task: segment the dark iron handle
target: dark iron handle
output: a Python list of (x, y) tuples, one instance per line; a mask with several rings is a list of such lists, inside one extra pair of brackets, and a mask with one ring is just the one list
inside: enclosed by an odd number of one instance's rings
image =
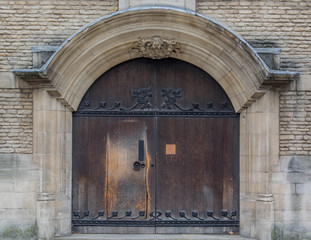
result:
[(133, 168), (134, 166), (134, 171), (138, 171), (141, 169), (139, 168), (144, 168), (145, 166), (145, 164), (143, 163), (138, 162), (140, 161), (136, 161), (135, 163), (134, 161)]
[(144, 144), (144, 140), (139, 140), (138, 145), (138, 160), (140, 161), (144, 161), (145, 159), (145, 155)]
[(134, 166), (134, 171), (139, 171), (141, 167), (141, 166), (140, 162), (136, 161), (135, 163), (134, 161), (133, 168)]

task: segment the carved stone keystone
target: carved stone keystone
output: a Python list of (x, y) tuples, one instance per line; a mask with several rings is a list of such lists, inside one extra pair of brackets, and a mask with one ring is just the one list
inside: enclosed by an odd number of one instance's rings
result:
[(181, 44), (177, 42), (173, 39), (164, 39), (159, 36), (154, 36), (150, 38), (141, 38), (136, 42), (135, 43), (135, 47), (132, 49), (138, 51), (139, 54), (143, 57), (149, 58), (156, 59), (168, 58), (182, 52), (181, 49)]

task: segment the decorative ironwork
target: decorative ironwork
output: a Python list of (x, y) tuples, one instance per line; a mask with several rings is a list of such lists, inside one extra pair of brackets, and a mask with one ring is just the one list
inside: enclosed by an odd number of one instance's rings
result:
[[(138, 216), (132, 218), (132, 211), (126, 211), (124, 216), (118, 218), (118, 211), (113, 211), (109, 217), (107, 217), (107, 220), (100, 220), (97, 218), (105, 216), (105, 211), (99, 211), (97, 216), (89, 219), (84, 219), (89, 216), (89, 211), (84, 211), (82, 215), (79, 211), (74, 211), (73, 214), (72, 224), (75, 226), (150, 226), (172, 226), (176, 227), (189, 226), (219, 227), (232, 227), (239, 226), (239, 221), (233, 217), (237, 217), (237, 211), (233, 211), (229, 214), (228, 210), (221, 210), (221, 216), (229, 220), (220, 219), (215, 217), (213, 211), (207, 211), (207, 217), (214, 220), (208, 220), (199, 216), (199, 211), (192, 211), (191, 214), (192, 219), (187, 216), (185, 211), (179, 211), (179, 217), (186, 220), (181, 220), (174, 217), (173, 216), (171, 211), (166, 211), (163, 216), (162, 212), (157, 210), (150, 213), (151, 219), (147, 220), (135, 220), (140, 217), (144, 217), (146, 213), (140, 210)], [(164, 220), (159, 217), (164, 216), (170, 220)], [(120, 220), (125, 218), (131, 218), (128, 220)]]
[(180, 211), (179, 213), (180, 217), (185, 218), (187, 220), (192, 220), (188, 218), (187, 219), (186, 213), (184, 211)]
[(72, 222), (73, 226), (113, 226), (117, 227), (121, 226), (142, 227), (153, 227), (157, 226), (166, 227), (187, 227), (191, 226), (196, 227), (238, 227), (239, 225), (239, 221), (235, 220), (236, 221), (228, 220), (219, 220), (221, 221), (209, 220), (200, 221), (196, 220), (194, 221), (192, 220), (190, 221), (186, 220), (182, 221), (178, 220), (179, 221), (167, 220), (154, 221), (132, 220), (131, 221), (125, 220), (109, 220), (111, 221), (103, 220), (93, 220), (73, 219)]
[(110, 110), (120, 109), (121, 103), (122, 102), (114, 102), (113, 106), (110, 108), (107, 109), (109, 110), (112, 111)]
[(75, 211), (74, 213), (73, 211), (73, 216), (77, 218), (82, 219), (89, 216), (89, 211), (84, 211), (82, 216), (79, 211)]
[(140, 105), (141, 107), (141, 109), (151, 108), (152, 106), (150, 99), (152, 97), (151, 88), (151, 87), (147, 88), (132, 89), (132, 97), (136, 99), (136, 103), (130, 108), (126, 110), (132, 110), (136, 108), (136, 107)]
[(135, 50), (143, 57), (155, 59), (159, 59), (168, 58), (177, 55), (177, 54), (182, 52), (181, 48), (181, 44), (173, 39), (165, 39), (159, 36), (154, 36), (150, 38), (139, 38), (137, 42), (134, 43), (133, 51), (134, 50)]
[(139, 215), (137, 216), (132, 218), (132, 219), (136, 219), (140, 217), (144, 217), (145, 215), (145, 211), (139, 211)]
[(201, 109), (198, 103), (192, 103), (192, 110), (204, 111), (204, 109)]
[(200, 214), (196, 211), (192, 211), (192, 217), (196, 218), (200, 220), (204, 220), (204, 218), (200, 218), (199, 215)]
[(215, 220), (219, 221), (220, 219), (214, 217), (213, 215), (213, 211), (207, 211), (207, 216), (213, 218)]
[(174, 220), (178, 220), (176, 218), (172, 217), (172, 213), (168, 211), (166, 213), (165, 211), (165, 216)]
[[(198, 115), (202, 114), (207, 115), (206, 113), (211, 111), (211, 110), (219, 112), (219, 114), (223, 114), (222, 110), (215, 108), (213, 103), (208, 101), (207, 105), (207, 109), (204, 109), (200, 107), (199, 103), (195, 102), (192, 103), (192, 108), (186, 109), (180, 106), (176, 101), (182, 97), (182, 90), (180, 89), (166, 88), (161, 88), (161, 98), (165, 98), (163, 104), (162, 102), (161, 108), (164, 109), (166, 108), (170, 110), (176, 108), (182, 111), (183, 112), (187, 112), (188, 115)], [(223, 102), (222, 105), (223, 109), (226, 109), (227, 112), (229, 106), (227, 102)], [(197, 113), (198, 110), (201, 113)], [(177, 112), (176, 115), (178, 115)], [(233, 112), (232, 110), (231, 113)]]
[(99, 211), (97, 216), (94, 217), (90, 220), (95, 220), (99, 218), (99, 217), (103, 217), (105, 213), (105, 211)]
[(160, 211), (156, 211), (158, 210), (155, 211), (150, 213), (150, 217), (152, 217), (151, 221), (152, 220), (163, 220), (159, 218), (162, 214), (162, 212)]
[(93, 109), (96, 110), (97, 110), (101, 108), (105, 108), (107, 103), (104, 101), (100, 101), (99, 104), (99, 106)]
[(91, 103), (91, 101), (87, 100), (84, 101), (82, 107), (81, 106), (79, 110), (87, 111), (85, 110), (91, 111), (93, 110), (97, 112), (100, 108), (100, 110), (104, 110), (113, 111), (113, 110), (128, 111), (136, 109), (139, 105), (141, 110), (148, 109), (146, 108), (151, 108), (152, 106), (150, 98), (152, 97), (151, 88), (152, 87), (146, 88), (132, 89), (131, 91), (132, 93), (132, 97), (137, 100), (136, 101), (130, 108), (126, 108), (122, 107), (122, 101), (115, 101), (111, 107), (107, 107), (107, 102), (105, 101), (99, 101), (99, 105), (92, 109), (90, 109)]
[(163, 104), (162, 103), (161, 108), (166, 109), (164, 108), (171, 109), (174, 107), (175, 107), (183, 111), (186, 111), (182, 108), (176, 103), (177, 99), (182, 98), (181, 89), (165, 88), (161, 88), (161, 97), (165, 97)]
[(83, 103), (83, 106), (80, 108), (82, 109), (90, 107), (91, 102), (87, 100), (86, 99)]
[(112, 211), (111, 216), (107, 217), (109, 218), (107, 219), (117, 217), (118, 215), (118, 211)]
[(227, 102), (218, 101), (217, 105), (220, 108), (216, 108), (214, 103), (210, 101), (206, 103), (206, 107), (202, 107), (198, 102), (193, 102), (191, 108), (183, 108), (177, 101), (183, 97), (182, 89), (178, 88), (169, 88), (161, 87), (161, 96), (163, 100), (162, 104), (160, 105), (158, 109), (152, 105), (152, 90), (150, 86), (145, 88), (131, 89), (131, 95), (135, 102), (131, 107), (127, 108), (123, 107), (122, 101), (115, 101), (110, 107), (106, 101), (100, 101), (96, 107), (92, 108), (91, 105), (91, 101), (87, 100), (83, 101), (83, 102), (75, 115), (81, 115), (85, 116), (89, 115), (94, 116), (94, 115), (105, 116), (126, 116), (124, 115), (133, 116), (157, 116), (155, 115), (164, 116), (200, 116), (227, 117), (239, 116), (234, 111), (233, 107)]
[(118, 219), (122, 219), (126, 217), (130, 217), (132, 213), (132, 211), (126, 211), (125, 215), (123, 217), (119, 217)]
[(237, 216), (237, 211), (231, 211), (230, 215), (228, 215), (228, 211), (226, 210), (222, 210), (222, 216), (228, 218), (230, 220), (235, 220), (233, 217)]

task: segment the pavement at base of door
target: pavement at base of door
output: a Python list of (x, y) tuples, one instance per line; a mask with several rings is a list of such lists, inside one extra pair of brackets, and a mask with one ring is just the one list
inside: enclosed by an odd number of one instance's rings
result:
[(254, 238), (250, 238), (242, 237), (238, 235), (218, 235), (206, 234), (204, 235), (186, 234), (134, 234), (76, 234), (78, 235), (73, 235), (66, 237), (58, 237), (53, 239), (56, 240), (255, 240)]

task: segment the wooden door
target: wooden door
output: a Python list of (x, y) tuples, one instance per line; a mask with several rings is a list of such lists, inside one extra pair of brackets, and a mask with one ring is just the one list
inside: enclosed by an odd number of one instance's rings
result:
[[(147, 214), (154, 211), (154, 199), (150, 196), (154, 196), (154, 176), (150, 166), (153, 161), (154, 143), (152, 118), (107, 117), (74, 117), (74, 131), (76, 131), (74, 140), (73, 189), (73, 216), (76, 222), (77, 227), (72, 228), (74, 232), (91, 233), (105, 232), (105, 233), (138, 231), (138, 225), (145, 225), (139, 231), (147, 233), (154, 233), (154, 227), (151, 221), (144, 223), (149, 217)], [(131, 228), (130, 222), (136, 223), (136, 229)]]
[(137, 59), (122, 64), (110, 70), (97, 80), (84, 96), (78, 110), (73, 117), (73, 232), (82, 233), (112, 233), (116, 232), (131, 233), (222, 233), (238, 229), (239, 195), (239, 152), (239, 120), (228, 98), (216, 81), (203, 71), (190, 64), (174, 59), (157, 60)]
[[(157, 144), (157, 161), (156, 178), (157, 182), (156, 189), (156, 209), (164, 214), (164, 220), (170, 220), (170, 222), (165, 222), (157, 227), (157, 233), (224, 233), (232, 230), (237, 231), (235, 227), (226, 227), (225, 221), (237, 211), (239, 207), (238, 202), (238, 162), (234, 160), (238, 158), (238, 142), (233, 141), (238, 137), (238, 118), (158, 118)], [(222, 219), (222, 224), (216, 219)], [(224, 218), (225, 210), (228, 215)], [(219, 223), (221, 226), (214, 226)], [(183, 226), (181, 229), (178, 224)]]

